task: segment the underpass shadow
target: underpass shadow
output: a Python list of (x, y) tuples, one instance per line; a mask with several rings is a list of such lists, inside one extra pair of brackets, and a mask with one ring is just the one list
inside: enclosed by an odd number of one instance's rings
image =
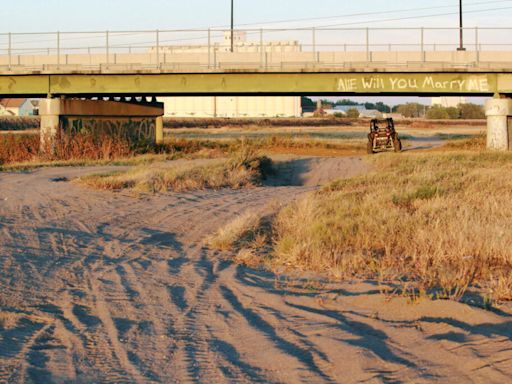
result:
[(305, 181), (305, 174), (310, 171), (312, 167), (311, 165), (312, 159), (310, 158), (306, 158), (304, 159), (297, 159), (275, 163), (274, 166), (275, 171), (274, 174), (267, 176), (263, 183), (264, 186), (303, 186)]

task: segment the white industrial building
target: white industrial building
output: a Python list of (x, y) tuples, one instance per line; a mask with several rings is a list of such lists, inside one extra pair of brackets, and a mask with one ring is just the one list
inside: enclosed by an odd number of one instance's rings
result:
[(159, 101), (164, 103), (165, 116), (172, 117), (263, 117), (299, 117), (302, 115), (301, 100), (300, 96), (238, 96), (234, 97), (220, 96), (184, 97), (167, 97), (159, 98)]
[[(233, 48), (236, 53), (254, 53), (258, 52), (269, 53), (294, 53), (302, 51), (302, 47), (297, 40), (289, 40), (267, 41), (260, 40), (258, 35), (255, 40), (249, 41), (247, 37), (247, 31), (233, 31)], [(224, 31), (223, 38), (220, 42), (211, 41), (210, 44), (170, 45), (159, 46), (158, 50), (160, 54), (183, 54), (202, 53), (229, 52), (231, 49), (231, 31)], [(150, 53), (155, 53), (157, 47), (150, 48)], [(212, 32), (215, 38), (216, 32)]]
[[(302, 113), (300, 96), (238, 96), (234, 97), (224, 96), (195, 97), (163, 97), (158, 99), (165, 105), (165, 116), (174, 117), (258, 117), (300, 117)], [(234, 51), (250, 53), (258, 52), (269, 53), (281, 53), (300, 52), (302, 48), (297, 41), (248, 41), (246, 31), (233, 31)], [(162, 54), (190, 53), (227, 52), (231, 49), (231, 31), (225, 31), (222, 42), (213, 42), (209, 45), (189, 45), (163, 46), (159, 48)]]

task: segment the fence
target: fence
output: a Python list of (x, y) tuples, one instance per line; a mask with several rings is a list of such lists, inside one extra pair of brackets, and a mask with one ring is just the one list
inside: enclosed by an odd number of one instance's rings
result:
[(432, 63), (451, 65), (463, 64), (484, 66), (493, 63), (512, 65), (512, 28), (463, 28), (465, 52), (458, 51), (460, 28), (307, 28), (285, 29), (237, 29), (234, 34), (233, 53), (231, 49), (230, 31), (217, 29), (126, 31), (15, 33), (0, 34), (0, 70), (70, 70), (74, 68), (95, 69), (121, 68), (132, 69), (172, 69), (195, 68), (199, 69), (252, 68), (261, 69), (326, 66), (334, 67), (370, 63), (385, 65), (389, 64)]

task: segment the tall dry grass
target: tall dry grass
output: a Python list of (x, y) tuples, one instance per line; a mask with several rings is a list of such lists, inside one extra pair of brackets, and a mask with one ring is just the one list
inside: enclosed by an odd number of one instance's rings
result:
[(484, 133), (475, 137), (459, 140), (452, 140), (447, 142), (444, 146), (439, 149), (443, 150), (461, 150), (478, 151), (482, 151), (486, 149), (486, 143), (487, 137)]
[(10, 135), (0, 135), (0, 165), (11, 163), (33, 161), (39, 154), (40, 139), (38, 135), (28, 134), (18, 134), (14, 135), (8, 134)]
[(237, 189), (257, 185), (272, 171), (272, 161), (267, 157), (259, 156), (254, 148), (247, 145), (243, 145), (226, 159), (216, 160), (207, 164), (188, 164), (170, 165), (163, 163), (134, 168), (125, 172), (120, 172), (97, 174), (90, 175), (77, 179), (76, 182), (93, 188), (107, 190), (115, 190), (128, 189), (136, 191), (154, 193), (159, 192), (174, 191), (178, 192), (190, 190), (209, 189), (218, 189), (228, 187)]
[(412, 287), (418, 292), (424, 292), (443, 298), (459, 299), (470, 287), (482, 289), (488, 297), (497, 300), (512, 300), (512, 163), (512, 153), (491, 153), (452, 152), (448, 153), (385, 155), (373, 159), (377, 172), (368, 175), (334, 182), (282, 209), (272, 223), (270, 265), (323, 272), (340, 279), (349, 278), (375, 279), (396, 284), (406, 291)]
[(10, 134), (0, 135), (0, 165), (24, 162), (38, 162), (64, 160), (110, 160), (128, 157), (137, 153), (138, 148), (127, 140), (114, 138), (107, 135), (94, 135), (77, 133), (73, 135), (61, 134), (57, 137), (51, 148), (49, 147), (42, 150), (40, 140), (39, 134)]
[(168, 138), (163, 145), (139, 144), (130, 142), (126, 139), (109, 137), (108, 135), (77, 134), (71, 135), (62, 134), (58, 137), (54, 146), (46, 151), (40, 151), (40, 143), (39, 134), (34, 133), (0, 134), (0, 165), (5, 169), (26, 169), (40, 166), (57, 165), (79, 165), (99, 163), (103, 164), (113, 161), (128, 160), (126, 164), (147, 163), (157, 161), (185, 158), (217, 158), (226, 157), (233, 153), (239, 153), (247, 147), (271, 153), (286, 153), (300, 151), (311, 154), (321, 154), (334, 155), (364, 152), (364, 146), (361, 141), (349, 140), (345, 143), (330, 143), (329, 141), (310, 138), (299, 138), (274, 136), (263, 138), (218, 140), (208, 139), (198, 139)]
[(40, 120), (39, 116), (26, 116), (22, 117), (18, 116), (0, 116), (0, 131), (20, 131), (32, 129), (38, 129), (40, 126)]

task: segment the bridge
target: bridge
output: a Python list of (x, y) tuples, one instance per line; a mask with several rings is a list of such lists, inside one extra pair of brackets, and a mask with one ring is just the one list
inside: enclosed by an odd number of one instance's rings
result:
[[(14, 33), (0, 34), (0, 96), (17, 97), (43, 97), (42, 111), (51, 117), (52, 133), (63, 107), (62, 98), (88, 98), (181, 95), (411, 95), (419, 96), (456, 95), (494, 96), (486, 105), (488, 117), (488, 147), (496, 149), (512, 149), (512, 136), (508, 128), (508, 117), (512, 115), (512, 28), (475, 28), (463, 28), (466, 44), (464, 50), (458, 47), (459, 28), (331, 28), (257, 29), (235, 30), (233, 43), (229, 32), (215, 29), (201, 30), (110, 31), (76, 32)], [(91, 113), (90, 102), (86, 109)], [(139, 117), (140, 110), (133, 113)]]

